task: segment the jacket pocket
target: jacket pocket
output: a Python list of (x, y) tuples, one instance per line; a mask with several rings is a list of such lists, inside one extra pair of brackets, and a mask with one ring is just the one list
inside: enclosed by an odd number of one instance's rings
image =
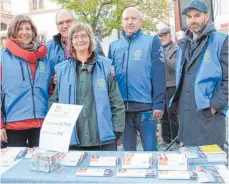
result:
[(207, 109), (203, 109), (199, 111), (198, 110), (198, 114), (199, 118), (207, 120), (213, 119), (215, 117), (215, 113), (214, 116), (211, 111), (211, 108), (205, 108)]

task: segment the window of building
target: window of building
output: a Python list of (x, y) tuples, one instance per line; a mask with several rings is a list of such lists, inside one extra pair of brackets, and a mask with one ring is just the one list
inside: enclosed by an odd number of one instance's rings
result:
[(7, 29), (7, 24), (1, 22), (1, 31), (6, 31)]
[(44, 9), (44, 0), (32, 0), (32, 11), (41, 10), (39, 9)]

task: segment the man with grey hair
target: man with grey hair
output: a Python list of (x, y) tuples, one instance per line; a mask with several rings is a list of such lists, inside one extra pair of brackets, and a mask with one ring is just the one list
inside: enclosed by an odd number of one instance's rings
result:
[[(71, 26), (77, 22), (77, 20), (74, 13), (72, 11), (64, 9), (62, 9), (57, 13), (56, 18), (56, 23), (57, 29), (59, 33), (58, 34), (53, 36), (53, 39), (49, 41), (46, 43), (48, 51), (47, 50), (47, 55), (50, 61), (51, 67), (51, 69), (53, 69), (55, 65), (63, 61), (69, 57), (70, 55), (69, 51), (68, 50), (68, 31)], [(100, 55), (104, 55), (101, 44), (97, 38), (95, 38), (96, 42), (96, 45), (95, 52)]]
[[(53, 39), (52, 39), (46, 43), (47, 47), (47, 56), (50, 62), (50, 65), (53, 78), (54, 76), (54, 66), (59, 63), (69, 58), (70, 54), (68, 48), (68, 31), (71, 26), (77, 22), (75, 15), (72, 11), (64, 9), (61, 9), (56, 15), (56, 23), (57, 29), (59, 33), (58, 34), (53, 36)], [(104, 56), (104, 53), (101, 44), (98, 39), (99, 38), (95, 37), (96, 44), (95, 53)], [(56, 96), (53, 96), (49, 98), (49, 108), (55, 100)], [(51, 87), (51, 91), (54, 91), (56, 78), (54, 78), (53, 83)]]
[(201, 0), (191, 0), (182, 12), (182, 14), (186, 16), (186, 20), (188, 28), (183, 39), (180, 41), (177, 53), (176, 68), (176, 91), (173, 100), (174, 103), (178, 103), (179, 108), (178, 109), (180, 124), (179, 125), (178, 140), (189, 146), (198, 146), (212, 144), (217, 144), (223, 148), (226, 141), (226, 127), (225, 118), (228, 107), (228, 35), (216, 31), (213, 23), (209, 21), (210, 14), (209, 13), (207, 4)]
[(120, 40), (115, 41), (110, 44), (108, 57), (112, 59), (115, 70), (115, 77), (118, 82), (121, 93), (125, 104), (126, 114), (126, 120), (125, 129), (123, 133), (123, 142), (124, 150), (129, 151), (136, 151), (137, 137), (137, 131), (139, 132), (141, 137), (143, 148), (146, 151), (157, 151), (157, 138), (156, 134), (157, 128), (157, 119), (162, 117), (165, 104), (165, 63), (163, 51), (160, 40), (157, 36), (144, 35), (141, 30), (141, 20), (140, 13), (135, 7), (130, 7), (125, 9), (122, 16), (123, 36)]
[(177, 47), (176, 43), (172, 41), (172, 37), (170, 28), (166, 27), (159, 30), (158, 35), (161, 41), (164, 51), (166, 62), (166, 102), (165, 111), (163, 116), (160, 121), (161, 123), (162, 137), (163, 141), (162, 144), (167, 144), (171, 142), (171, 140), (176, 138), (178, 131), (179, 126), (179, 122), (176, 108), (177, 108), (174, 103), (170, 109), (169, 106), (169, 102), (171, 98), (174, 94), (176, 89), (175, 74), (175, 69), (176, 57)]

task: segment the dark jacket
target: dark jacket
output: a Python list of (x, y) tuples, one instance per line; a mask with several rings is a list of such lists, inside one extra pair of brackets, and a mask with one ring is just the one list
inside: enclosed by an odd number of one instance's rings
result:
[[(184, 39), (180, 42), (179, 46), (183, 54), (179, 54), (177, 60), (177, 68), (178, 66), (178, 61), (180, 58), (183, 62), (181, 69), (180, 76), (177, 82), (177, 90), (174, 97), (174, 101), (178, 101), (179, 106), (178, 110), (180, 122), (179, 132), (178, 135), (178, 139), (187, 145), (194, 146), (212, 144), (224, 145), (226, 140), (226, 126), (225, 119), (224, 115), (219, 112), (224, 109), (227, 104), (228, 100), (228, 36), (222, 45), (218, 44), (218, 46), (214, 49), (221, 50), (220, 54), (216, 56), (217, 52), (210, 52), (211, 58), (218, 57), (221, 66), (222, 76), (222, 81), (218, 90), (211, 98), (209, 107), (204, 109), (197, 110), (196, 101), (194, 84), (195, 86), (196, 77), (199, 73), (199, 69), (202, 63), (201, 62), (206, 60), (205, 52), (207, 48), (211, 34), (216, 31), (213, 24), (209, 23), (198, 37), (196, 40), (192, 40), (192, 33), (188, 30)], [(215, 109), (217, 111), (216, 114), (212, 115), (210, 107)], [(213, 64), (212, 62), (208, 62), (208, 64)], [(209, 93), (205, 90), (205, 94)], [(207, 73), (212, 71), (206, 71)]]
[(175, 71), (176, 58), (177, 46), (175, 42), (171, 41), (168, 45), (164, 46), (163, 47), (165, 56), (166, 64), (166, 87), (172, 87), (176, 86)]

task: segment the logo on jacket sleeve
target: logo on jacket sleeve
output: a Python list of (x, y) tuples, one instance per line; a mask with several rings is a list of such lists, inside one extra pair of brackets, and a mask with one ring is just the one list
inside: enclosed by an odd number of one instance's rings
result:
[(106, 90), (107, 90), (106, 85), (106, 81), (103, 79), (98, 79), (97, 82), (99, 89)]
[(134, 60), (141, 60), (142, 52), (141, 50), (138, 50), (134, 51)]

